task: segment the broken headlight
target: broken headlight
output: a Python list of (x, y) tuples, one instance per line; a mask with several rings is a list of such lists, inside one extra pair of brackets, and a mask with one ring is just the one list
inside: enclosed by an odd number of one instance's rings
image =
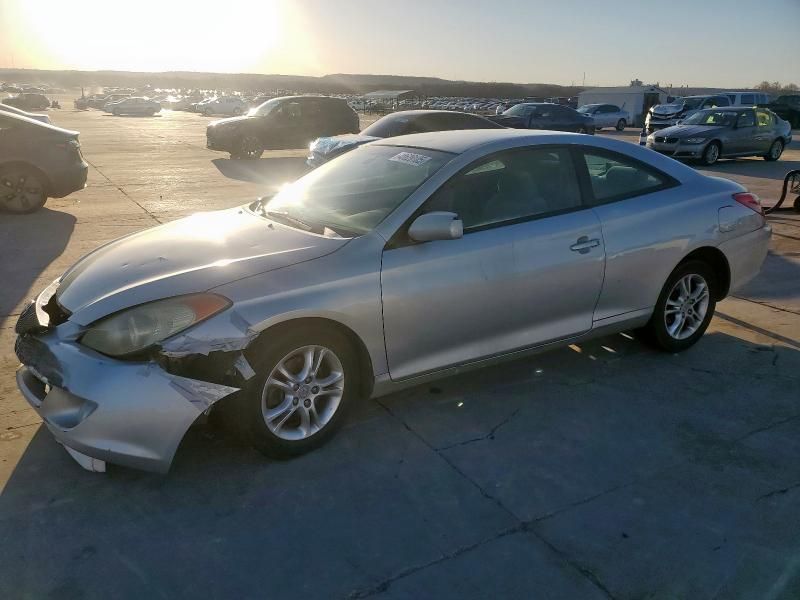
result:
[(175, 297), (151, 302), (127, 309), (95, 322), (80, 339), (82, 344), (104, 354), (117, 357), (136, 353), (216, 314), (229, 307), (231, 303), (227, 298), (214, 294), (203, 293)]

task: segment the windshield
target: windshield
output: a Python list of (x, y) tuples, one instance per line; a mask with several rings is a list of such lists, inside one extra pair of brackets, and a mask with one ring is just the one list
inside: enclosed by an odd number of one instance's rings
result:
[(504, 115), (513, 116), (528, 116), (534, 113), (537, 107), (532, 105), (526, 104), (519, 104), (510, 108), (503, 113)]
[(732, 126), (736, 119), (737, 113), (733, 111), (704, 110), (696, 113), (682, 121), (682, 124), (691, 125), (722, 126)]
[(684, 98), (681, 102), (684, 106), (684, 110), (693, 110), (699, 108), (705, 99), (704, 96), (700, 98)]
[(349, 237), (369, 232), (394, 210), (418, 187), (453, 157), (448, 153), (424, 149), (370, 145), (359, 148), (321, 166), (295, 182), (286, 186), (264, 205), (260, 207), (265, 216), (290, 225), (322, 234), (327, 234), (326, 228), (338, 236)]
[(260, 116), (262, 117), (267, 115), (280, 105), (281, 103), (280, 99), (271, 99), (256, 107), (251, 109), (248, 113), (248, 115), (253, 116)]

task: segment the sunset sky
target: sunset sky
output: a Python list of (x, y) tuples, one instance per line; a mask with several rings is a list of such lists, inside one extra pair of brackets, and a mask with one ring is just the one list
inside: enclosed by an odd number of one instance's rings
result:
[(0, 67), (59, 69), (179, 70), (320, 75), (331, 73), (366, 73), (438, 76), (450, 79), (581, 84), (585, 73), (587, 85), (624, 85), (634, 78), (665, 84), (749, 87), (762, 80), (800, 83), (800, 0), (763, 0), (753, 3), (735, 3), (728, 0), (529, 0), (493, 2), (468, 0), (253, 0), (130, 0), (124, 3), (102, 0), (0, 0)]

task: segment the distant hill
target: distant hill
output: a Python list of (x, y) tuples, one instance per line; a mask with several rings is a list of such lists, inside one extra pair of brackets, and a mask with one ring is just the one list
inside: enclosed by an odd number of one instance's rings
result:
[(519, 98), (529, 96), (573, 96), (583, 88), (539, 83), (521, 84), (498, 82), (453, 81), (439, 78), (392, 75), (350, 74), (334, 74), (317, 77), (271, 74), (240, 74), (185, 72), (149, 72), (0, 69), (0, 81), (46, 85), (67, 88), (111, 86), (126, 87), (138, 87), (149, 85), (158, 88), (193, 88), (246, 91), (255, 92), (261, 91), (290, 90), (301, 93), (358, 94), (378, 90), (414, 90), (424, 96), (451, 96)]

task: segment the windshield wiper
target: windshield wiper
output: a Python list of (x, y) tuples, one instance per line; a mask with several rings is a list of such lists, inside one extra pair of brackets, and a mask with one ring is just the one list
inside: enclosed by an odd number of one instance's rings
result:
[(296, 226), (306, 231), (313, 231), (313, 226), (298, 218), (290, 215), (287, 212), (266, 210), (262, 206), (262, 213), (263, 215), (288, 224)]

